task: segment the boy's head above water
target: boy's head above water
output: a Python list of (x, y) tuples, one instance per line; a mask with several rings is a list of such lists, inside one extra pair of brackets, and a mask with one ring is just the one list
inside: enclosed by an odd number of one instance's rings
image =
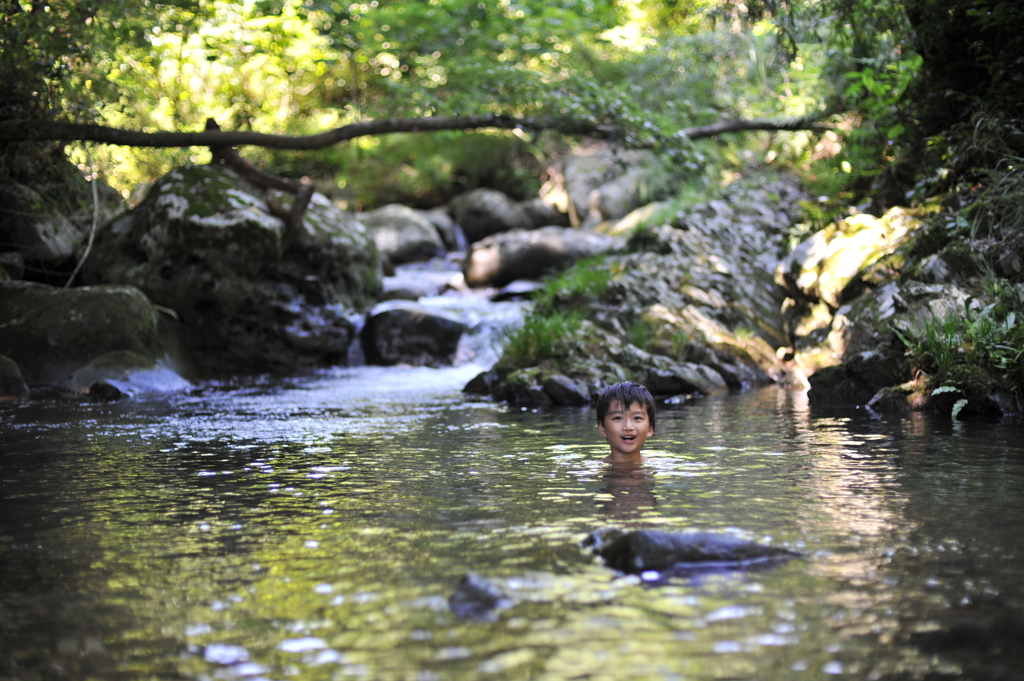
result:
[(606, 438), (611, 448), (611, 452), (603, 461), (611, 463), (637, 461), (645, 460), (640, 451), (647, 438), (653, 435), (655, 424), (655, 405), (653, 397), (645, 387), (637, 383), (627, 381), (610, 386), (602, 392), (597, 403), (597, 420), (599, 433)]

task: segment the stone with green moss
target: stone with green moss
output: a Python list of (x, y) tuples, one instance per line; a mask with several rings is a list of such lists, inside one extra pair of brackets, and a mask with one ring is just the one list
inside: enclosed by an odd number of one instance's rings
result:
[(63, 384), (73, 374), (99, 357), (114, 352), (129, 353), (151, 367), (159, 363), (178, 375), (188, 373), (188, 358), (176, 353), (158, 319), (158, 312), (138, 288), (127, 286), (105, 285), (66, 289), (26, 282), (1, 282), (0, 287), (0, 351), (18, 363), (29, 386), (34, 387)]
[(99, 229), (92, 253), (86, 263), (86, 282), (134, 284), (181, 321), (184, 339), (205, 371), (213, 375), (273, 371), (290, 372), (302, 367), (342, 363), (355, 332), (348, 315), (374, 302), (380, 292), (382, 276), (378, 253), (365, 227), (353, 215), (334, 206), (324, 196), (314, 193), (298, 231), (288, 234), (284, 221), (294, 197), (283, 192), (262, 192), (226, 168), (215, 166), (184, 166), (159, 179), (138, 208)]

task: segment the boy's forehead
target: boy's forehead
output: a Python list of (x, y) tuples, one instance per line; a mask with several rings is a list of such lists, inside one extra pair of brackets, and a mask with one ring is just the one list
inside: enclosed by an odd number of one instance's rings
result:
[(617, 412), (625, 412), (642, 411), (646, 413), (646, 407), (640, 403), (636, 402), (632, 402), (629, 406), (629, 409), (625, 408), (624, 403), (620, 400), (616, 400), (609, 403), (608, 413)]

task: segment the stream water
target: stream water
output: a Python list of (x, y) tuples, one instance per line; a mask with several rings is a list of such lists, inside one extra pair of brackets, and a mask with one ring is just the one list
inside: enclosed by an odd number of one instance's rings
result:
[[(7, 679), (261, 678), (474, 679), (776, 679), (839, 676), (870, 679), (1020, 678), (1024, 614), (1024, 463), (1019, 422), (949, 424), (918, 415), (879, 420), (862, 411), (812, 413), (803, 393), (769, 388), (661, 409), (643, 467), (615, 472), (598, 462), (605, 452), (588, 409), (523, 410), (465, 396), (459, 391), (478, 366), (444, 369), (359, 367), (288, 379), (207, 385), (191, 394), (113, 403), (38, 401), (0, 405), (3, 518), (0, 522), (0, 677)], [(805, 557), (769, 569), (699, 574), (650, 581), (617, 575), (577, 546), (587, 533), (607, 525), (727, 532), (799, 550)], [(446, 600), (469, 571), (504, 589), (512, 604), (489, 619), (461, 620)]]

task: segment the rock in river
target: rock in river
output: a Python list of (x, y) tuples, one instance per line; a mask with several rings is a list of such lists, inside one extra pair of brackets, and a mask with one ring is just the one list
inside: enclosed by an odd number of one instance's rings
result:
[(445, 245), (438, 230), (427, 217), (411, 208), (396, 204), (390, 204), (368, 213), (359, 215), (359, 220), (366, 226), (373, 238), (379, 252), (388, 257), (393, 264), (427, 260), (445, 252)]
[(226, 168), (209, 166), (184, 166), (159, 179), (140, 206), (97, 231), (95, 245), (83, 271), (85, 283), (130, 284), (139, 288), (156, 304), (173, 311), (182, 324), (183, 338), (204, 370), (212, 375), (271, 371), (288, 372), (300, 367), (342, 362), (355, 332), (347, 314), (379, 296), (381, 275), (378, 252), (367, 229), (351, 215), (335, 207), (325, 196), (313, 194), (300, 229), (288, 231), (281, 215), (287, 215), (292, 197), (276, 190), (263, 192)]
[(533, 222), (524, 210), (513, 200), (502, 192), (492, 189), (480, 188), (456, 196), (451, 203), (451, 212), (455, 220), (462, 228), (469, 243), (473, 243), (493, 234), (516, 229), (529, 229), (533, 227)]
[(790, 559), (801, 555), (787, 549), (760, 544), (727, 534), (699, 532), (674, 533), (651, 530), (622, 531), (616, 528), (607, 528), (593, 533), (582, 543), (601, 557), (609, 567), (624, 573), (637, 574), (647, 571), (666, 571), (708, 568), (737, 568)]
[(29, 390), (21, 372), (20, 368), (15, 361), (3, 355), (0, 355), (0, 399), (7, 397), (20, 397), (28, 394)]
[(497, 612), (512, 606), (514, 602), (503, 592), (500, 587), (473, 573), (469, 573), (463, 577), (456, 589), (449, 598), (448, 603), (452, 611), (460, 618), (493, 621), (496, 617)]
[(0, 352), (16, 362), (29, 387), (55, 386), (81, 393), (92, 382), (109, 379), (121, 381), (121, 393), (183, 390), (188, 384), (182, 376), (191, 374), (190, 359), (177, 340), (177, 324), (158, 311), (140, 290), (134, 287), (106, 285), (65, 289), (27, 282), (0, 282)]
[(466, 282), (472, 286), (504, 286), (517, 279), (535, 279), (549, 273), (562, 270), (576, 261), (623, 249), (624, 239), (590, 231), (551, 226), (535, 230), (516, 230), (488, 237), (473, 246), (463, 268)]
[(363, 346), (367, 357), (372, 363), (386, 365), (405, 364), (438, 367), (452, 364), (458, 349), (459, 341), (467, 326), (459, 321), (443, 315), (431, 313), (413, 304), (401, 304), (405, 301), (393, 301), (376, 306), (369, 316), (362, 332)]

